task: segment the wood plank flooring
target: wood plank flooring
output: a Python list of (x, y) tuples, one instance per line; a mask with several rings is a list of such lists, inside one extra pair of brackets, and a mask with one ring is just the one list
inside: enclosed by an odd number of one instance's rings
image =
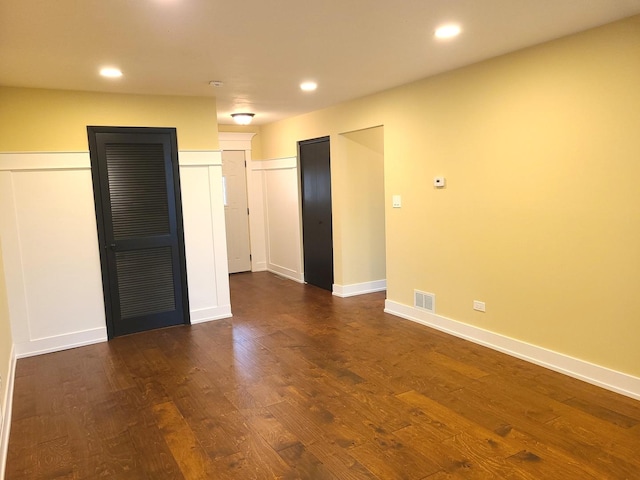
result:
[(177, 327), (118, 338), (110, 342), (17, 361), (12, 423), (6, 479), (307, 479), (640, 479), (640, 402), (601, 389), (407, 321), (383, 313), (384, 293), (341, 299), (315, 287), (300, 285), (267, 273), (233, 275), (231, 279), (233, 318), (189, 327)]

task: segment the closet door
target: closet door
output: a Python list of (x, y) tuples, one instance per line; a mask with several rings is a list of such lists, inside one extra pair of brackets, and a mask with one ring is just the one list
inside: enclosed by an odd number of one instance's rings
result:
[(88, 127), (89, 140), (99, 236), (108, 333), (110, 338), (145, 330), (189, 323), (188, 302), (176, 138), (176, 129), (157, 128)]
[(329, 136), (317, 139), (299, 142), (302, 206), (304, 273), (305, 282), (327, 290), (332, 291), (334, 274), (333, 265), (332, 222), (331, 189), (330, 156), (330, 149)]

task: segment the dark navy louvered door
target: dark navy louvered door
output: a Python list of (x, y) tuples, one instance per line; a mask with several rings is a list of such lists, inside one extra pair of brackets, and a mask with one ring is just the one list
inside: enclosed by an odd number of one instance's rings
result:
[(189, 323), (188, 304), (177, 155), (176, 130), (166, 128), (88, 127), (103, 275), (108, 333), (112, 337), (151, 329)]

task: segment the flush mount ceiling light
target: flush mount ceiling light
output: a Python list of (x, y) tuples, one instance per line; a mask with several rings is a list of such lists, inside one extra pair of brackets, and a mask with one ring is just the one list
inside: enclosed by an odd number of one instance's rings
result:
[(105, 67), (100, 70), (100, 75), (105, 77), (112, 78), (118, 78), (123, 76), (122, 72), (120, 69), (112, 67)]
[(315, 91), (317, 88), (317, 83), (312, 81), (307, 81), (300, 84), (300, 86), (301, 90), (309, 92), (311, 91)]
[(234, 120), (236, 124), (243, 125), (249, 125), (251, 122), (255, 114), (253, 113), (233, 113), (231, 115)]
[(215, 87), (220, 87), (224, 86), (223, 82), (219, 80), (213, 80), (209, 82), (209, 85)]
[(457, 36), (461, 33), (461, 27), (456, 24), (449, 24), (438, 27), (434, 32), (434, 36), (439, 39), (448, 39), (453, 38)]

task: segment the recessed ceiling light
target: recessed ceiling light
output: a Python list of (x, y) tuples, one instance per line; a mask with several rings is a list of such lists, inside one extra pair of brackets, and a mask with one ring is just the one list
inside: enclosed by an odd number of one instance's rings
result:
[(215, 87), (221, 87), (224, 85), (222, 81), (217, 80), (213, 80), (209, 82), (209, 85)]
[(461, 32), (461, 26), (454, 24), (448, 24), (437, 28), (434, 34), (436, 38), (443, 39), (447, 39), (452, 38), (458, 36)]
[(317, 83), (312, 81), (307, 81), (300, 84), (300, 86), (301, 90), (309, 92), (310, 91), (315, 91), (317, 88)]
[(100, 75), (105, 77), (114, 78), (122, 77), (122, 72), (117, 68), (109, 67), (105, 67), (100, 70)]

